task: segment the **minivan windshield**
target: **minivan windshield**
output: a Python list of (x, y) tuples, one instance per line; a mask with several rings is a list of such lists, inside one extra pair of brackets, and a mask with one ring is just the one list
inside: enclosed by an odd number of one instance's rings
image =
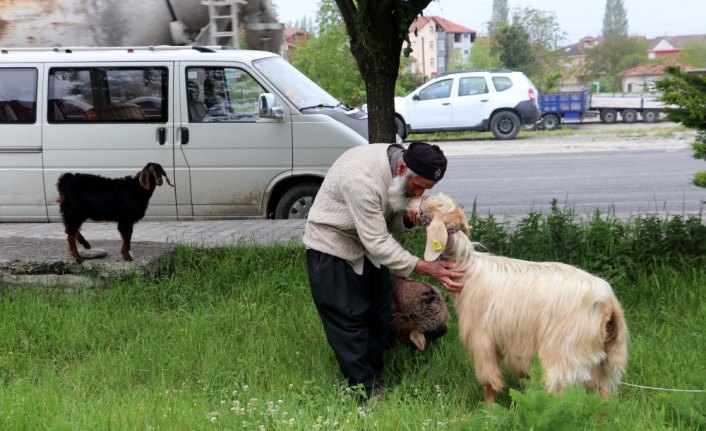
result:
[(300, 110), (311, 108), (333, 108), (340, 105), (339, 101), (332, 96), (320, 87), (305, 75), (278, 55), (277, 57), (270, 57), (254, 61), (254, 67), (292, 103)]

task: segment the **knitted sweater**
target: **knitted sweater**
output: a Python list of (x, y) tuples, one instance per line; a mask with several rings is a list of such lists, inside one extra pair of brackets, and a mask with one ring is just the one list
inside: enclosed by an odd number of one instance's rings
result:
[(352, 148), (339, 157), (329, 170), (325, 178), (308, 215), (303, 241), (306, 247), (338, 257), (347, 261), (352, 265), (356, 273), (361, 274), (365, 255), (377, 266), (385, 265), (392, 271), (406, 277), (412, 273), (419, 259), (408, 252), (395, 240), (391, 233), (405, 231), (401, 213), (394, 213), (388, 204), (388, 189), (392, 181), (392, 173), (387, 151), (390, 145), (380, 144), (372, 144)]

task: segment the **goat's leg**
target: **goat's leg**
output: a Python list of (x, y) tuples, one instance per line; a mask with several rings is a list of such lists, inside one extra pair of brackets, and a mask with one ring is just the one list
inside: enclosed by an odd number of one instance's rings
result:
[(91, 249), (91, 246), (89, 242), (84, 238), (80, 232), (81, 231), (76, 231), (77, 239), (80, 244), (86, 249)]
[(82, 258), (77, 249), (76, 243), (77, 237), (77, 232), (79, 231), (73, 232), (68, 231), (70, 230), (66, 230), (67, 236), (68, 246), (68, 250), (69, 254), (73, 257), (77, 263), (82, 264), (84, 259)]
[(470, 345), (474, 364), (475, 364), (475, 370), (479, 383), (483, 384), (484, 394), (486, 403), (495, 403), (495, 394), (503, 389), (504, 385), (504, 381), (503, 374), (495, 346), (492, 341), (481, 335), (475, 335)]
[(122, 223), (118, 222), (118, 229), (121, 235), (122, 240), (121, 249), (121, 254), (124, 260), (133, 262), (134, 258), (131, 252), (131, 238), (133, 231), (133, 224), (129, 223)]

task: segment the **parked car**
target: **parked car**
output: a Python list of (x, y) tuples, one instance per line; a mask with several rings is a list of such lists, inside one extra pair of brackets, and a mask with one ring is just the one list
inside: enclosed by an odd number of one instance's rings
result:
[(397, 134), (404, 139), (410, 133), (429, 133), (445, 131), (491, 131), (496, 139), (515, 139), (523, 125), (536, 123), (540, 116), (537, 102), (538, 90), (525, 73), (501, 69), (497, 70), (469, 71), (448, 73), (431, 80), (407, 96), (395, 98), (396, 124)]

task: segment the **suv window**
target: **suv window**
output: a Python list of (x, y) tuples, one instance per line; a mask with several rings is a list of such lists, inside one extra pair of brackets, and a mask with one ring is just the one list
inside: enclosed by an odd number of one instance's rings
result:
[(2, 68), (0, 71), (0, 123), (34, 123), (36, 119), (36, 93), (37, 69), (33, 68)]
[(464, 77), (459, 79), (459, 83), (458, 96), (464, 96), (488, 93), (488, 88), (484, 77)]
[(512, 80), (508, 77), (504, 76), (500, 76), (498, 77), (494, 77), (492, 78), (493, 84), (497, 92), (505, 91), (513, 86)]
[(419, 100), (430, 100), (435, 99), (446, 98), (450, 97), (451, 93), (452, 79), (446, 79), (434, 83), (430, 85), (424, 89), (420, 91), (419, 96)]

